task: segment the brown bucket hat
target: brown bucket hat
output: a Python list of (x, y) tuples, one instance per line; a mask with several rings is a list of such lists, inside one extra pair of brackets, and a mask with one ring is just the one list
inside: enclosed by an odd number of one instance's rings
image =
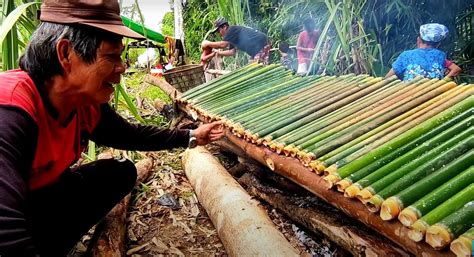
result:
[(119, 5), (117, 0), (44, 0), (41, 6), (40, 19), (42, 21), (63, 24), (82, 24), (95, 27), (101, 29), (126, 37), (137, 39), (145, 39), (143, 36), (126, 27), (121, 20)]

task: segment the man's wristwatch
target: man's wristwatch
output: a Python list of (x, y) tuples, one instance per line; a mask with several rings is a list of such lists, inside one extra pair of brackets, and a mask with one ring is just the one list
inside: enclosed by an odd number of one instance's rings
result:
[(190, 130), (189, 133), (189, 137), (188, 148), (193, 148), (197, 146), (197, 140), (194, 134), (194, 130)]

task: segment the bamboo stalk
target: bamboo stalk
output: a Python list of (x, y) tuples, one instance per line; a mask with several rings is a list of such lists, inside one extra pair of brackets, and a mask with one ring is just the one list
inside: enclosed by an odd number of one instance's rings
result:
[(461, 191), (472, 183), (474, 183), (474, 166), (473, 166), (460, 173), (456, 176), (412, 204), (401, 211), (401, 212), (398, 218), (400, 222), (404, 225), (408, 227), (413, 225), (417, 220), (426, 215), (431, 211), (457, 193)]
[(426, 232), (430, 226), (441, 220), (462, 207), (469, 202), (474, 200), (474, 184), (470, 184), (470, 185), (450, 198), (422, 217), (412, 224), (409, 231), (408, 236), (410, 239), (416, 242), (423, 240)]

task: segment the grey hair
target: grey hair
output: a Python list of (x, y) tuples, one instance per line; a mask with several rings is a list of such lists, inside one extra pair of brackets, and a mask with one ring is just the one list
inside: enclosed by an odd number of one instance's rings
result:
[(56, 46), (57, 42), (62, 39), (67, 39), (71, 42), (73, 50), (88, 64), (94, 63), (96, 59), (97, 50), (100, 46), (101, 42), (105, 40), (112, 41), (121, 40), (121, 36), (99, 30), (89, 26), (79, 25), (68, 25), (45, 22), (43, 22), (32, 35), (24, 53), (20, 58), (20, 68), (28, 73), (38, 87), (55, 75), (59, 75), (64, 74), (57, 55)]

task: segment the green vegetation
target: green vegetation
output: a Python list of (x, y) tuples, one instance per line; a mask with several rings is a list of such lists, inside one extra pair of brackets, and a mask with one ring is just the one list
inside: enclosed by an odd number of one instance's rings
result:
[[(308, 17), (312, 17), (322, 33), (317, 48), (317, 52), (314, 59), (315, 67), (319, 74), (338, 75), (352, 73), (365, 73), (373, 75), (384, 75), (401, 52), (415, 47), (419, 26), (424, 23), (435, 22), (445, 24), (450, 30), (448, 37), (441, 43), (441, 49), (447, 51), (449, 59), (453, 60), (464, 69), (460, 77), (460, 81), (472, 81), (474, 72), (474, 7), (470, 1), (414, 0), (379, 1), (320, 0), (316, 1), (300, 0), (246, 0), (242, 1), (228, 0), (210, 1), (188, 0), (184, 10), (186, 45), (189, 58), (197, 62), (200, 56), (200, 43), (212, 26), (212, 21), (219, 16), (225, 16), (231, 24), (246, 25), (263, 31), (270, 37), (274, 47), (281, 41), (287, 41), (292, 45), (296, 45), (297, 35), (302, 29), (302, 21)], [(246, 63), (245, 58), (239, 57), (232, 61), (226, 60), (226, 64), (238, 67)], [(274, 62), (277, 56), (273, 54)]]

